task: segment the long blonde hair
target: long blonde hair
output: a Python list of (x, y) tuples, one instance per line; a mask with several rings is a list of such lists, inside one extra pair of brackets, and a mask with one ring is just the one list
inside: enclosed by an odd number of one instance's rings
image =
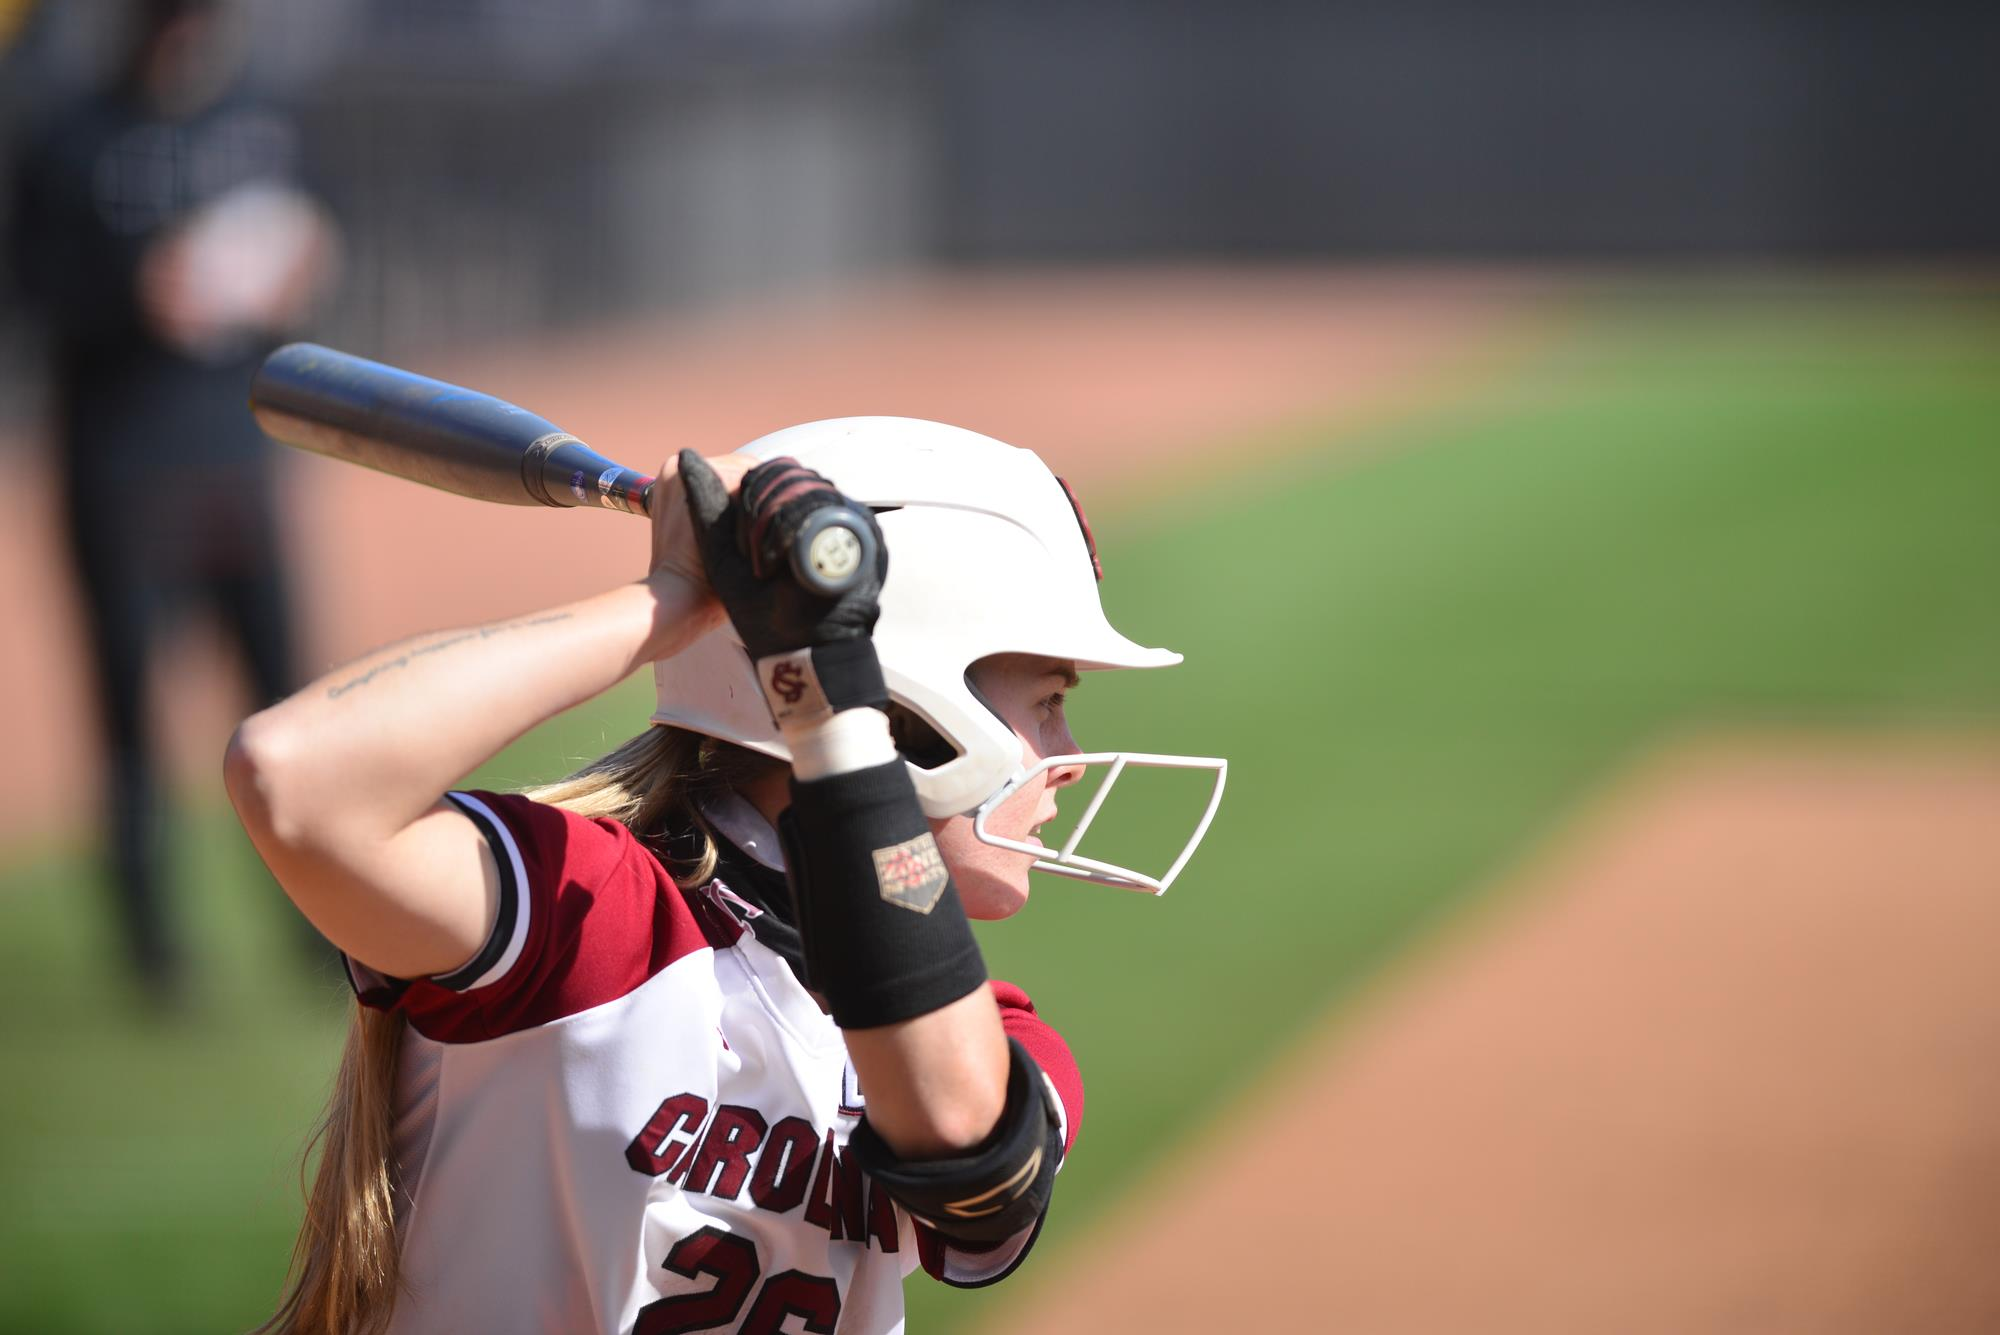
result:
[[(319, 1155), (281, 1304), (254, 1335), (378, 1335), (388, 1325), (400, 1287), (396, 1202), (403, 1189), (394, 1159), (395, 1088), (405, 1022), (400, 1015), (355, 1004), (334, 1089), (301, 1159), (301, 1180), (316, 1146)], [(740, 783), (777, 762), (677, 728), (655, 726), (564, 779), (524, 791), (529, 798), (589, 817), (615, 819), (665, 853), (661, 841), (669, 834), (693, 831), (692, 856), (667, 863), (678, 885), (697, 886), (712, 877), (717, 857), (713, 833), (699, 809), (704, 793)]]

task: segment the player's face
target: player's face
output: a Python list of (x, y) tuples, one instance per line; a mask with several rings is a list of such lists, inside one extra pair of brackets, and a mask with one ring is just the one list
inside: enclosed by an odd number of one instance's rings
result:
[[(1024, 766), (1031, 767), (1046, 757), (1080, 752), (1064, 715), (1065, 696), (1078, 682), (1074, 666), (1066, 660), (1011, 654), (982, 659), (970, 669), (971, 684), (1020, 738)], [(962, 815), (931, 823), (942, 854), (951, 871), (968, 916), (979, 919), (1000, 919), (1017, 912), (1027, 901), (1032, 857), (983, 843), (974, 836), (972, 816)], [(1056, 767), (1037, 777), (1002, 803), (987, 821), (991, 833), (1038, 845), (1037, 830), (1057, 815), (1057, 790), (1079, 781), (1083, 771), (1078, 767)]]

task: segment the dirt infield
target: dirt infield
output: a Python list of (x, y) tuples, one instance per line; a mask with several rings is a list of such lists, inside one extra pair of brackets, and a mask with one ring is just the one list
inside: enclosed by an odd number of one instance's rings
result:
[(1006, 1331), (1679, 1332), (1964, 1332), (2000, 1330), (2000, 1063), (2000, 990), (1992, 964), (2000, 909), (2000, 740), (1981, 743), (1790, 742), (1685, 748), (1642, 770), (1563, 843), (1402, 971), (1314, 1050), (1305, 1051), (1059, 1262), (1009, 1312)]
[[(414, 369), (500, 394), (560, 423), (622, 462), (646, 469), (686, 445), (718, 452), (795, 421), (879, 412), (954, 421), (1039, 450), (1101, 506), (1173, 481), (1205, 462), (1241, 467), (1246, 454), (1198, 460), (1195, 452), (1312, 416), (1359, 421), (1430, 401), (1516, 352), (1540, 307), (1516, 278), (1328, 271), (1186, 269), (902, 280), (810, 303), (643, 324), (444, 355), (403, 357)], [(506, 509), (461, 500), (307, 457), (291, 477), (305, 657), (311, 671), (430, 625), (481, 620), (587, 593), (644, 563), (642, 529), (617, 517)], [(0, 690), (13, 705), (8, 765), (0, 769), (0, 837), (77, 826), (91, 805), (96, 760), (72, 589), (56, 545), (53, 498), (29, 451), (14, 443), (22, 484), (0, 496), (0, 576), (14, 593), (12, 634), (0, 639)], [(197, 631), (158, 665), (159, 712), (176, 773), (211, 790), (240, 691), (207, 639)]]

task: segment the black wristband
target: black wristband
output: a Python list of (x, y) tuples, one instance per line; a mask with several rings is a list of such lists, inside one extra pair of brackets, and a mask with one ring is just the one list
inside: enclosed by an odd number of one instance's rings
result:
[(804, 947), (808, 985), (826, 997), (835, 1022), (843, 1028), (874, 1028), (932, 1012), (972, 992), (986, 980), (985, 964), (919, 804), (904, 762), (899, 758), (884, 765), (807, 782), (791, 781), (792, 804), (778, 823)]
[(861, 637), (817, 645), (811, 649), (813, 667), (829, 704), (836, 712), (857, 707), (886, 708), (891, 701), (872, 639)]

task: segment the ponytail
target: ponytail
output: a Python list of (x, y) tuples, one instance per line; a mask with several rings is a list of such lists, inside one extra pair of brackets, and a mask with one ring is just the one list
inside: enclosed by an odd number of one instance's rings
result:
[[(396, 1171), (393, 1138), (397, 1072), (405, 1021), (399, 1013), (365, 1007), (356, 1002), (333, 1094), (305, 1150), (308, 1158), (316, 1145), (320, 1153), (292, 1260), (290, 1278), (279, 1308), (253, 1335), (380, 1335), (390, 1321), (400, 1282), (396, 1203), (404, 1188)], [(674, 832), (693, 831), (688, 853), (668, 864), (680, 886), (697, 886), (712, 877), (717, 857), (713, 834), (699, 808), (703, 794), (732, 786), (781, 763), (678, 728), (655, 726), (563, 780), (526, 790), (525, 797), (587, 817), (617, 819), (666, 857), (665, 839)]]
[(392, 1134), (395, 1084), (404, 1026), (401, 1016), (355, 1003), (333, 1093), (305, 1151), (319, 1147), (319, 1159), (292, 1259), (292, 1280), (277, 1312), (256, 1330), (256, 1335), (378, 1335), (388, 1324), (397, 1287), (400, 1255), (396, 1237)]

